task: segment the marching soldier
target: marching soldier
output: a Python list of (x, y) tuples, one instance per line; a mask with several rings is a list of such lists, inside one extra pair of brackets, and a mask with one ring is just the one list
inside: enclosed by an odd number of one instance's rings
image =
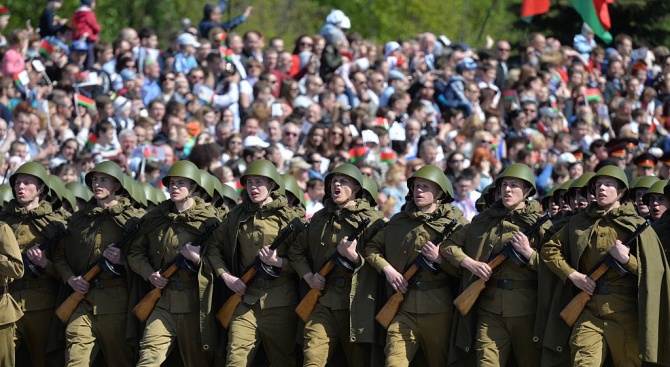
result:
[[(16, 348), (25, 343), (33, 366), (38, 367), (46, 366), (46, 352), (50, 326), (54, 313), (59, 288), (58, 275), (51, 260), (51, 248), (40, 249), (39, 245), (46, 245), (49, 241), (65, 233), (65, 224), (60, 215), (54, 212), (50, 203), (46, 200), (49, 188), (46, 184), (49, 176), (43, 166), (35, 162), (30, 162), (21, 166), (9, 179), (15, 199), (5, 206), (0, 214), (0, 220), (10, 225), (22, 252), (30, 262), (22, 277), (11, 283), (9, 287), (12, 298), (17, 301), (25, 315), (16, 324)], [(19, 365), (28, 365), (26, 361), (19, 361)]]
[[(545, 231), (549, 224), (545, 223), (529, 237), (522, 232), (535, 224), (540, 218), (537, 202), (529, 200), (536, 192), (533, 172), (524, 164), (512, 164), (498, 176), (495, 182), (495, 190), (499, 191), (501, 200), (493, 204), (489, 210), (449, 238), (442, 249), (442, 256), (454, 266), (462, 268), (462, 285), (463, 289), (478, 278), (488, 282), (473, 310), (465, 317), (458, 315), (455, 326), (454, 350), (469, 352), (474, 344), (477, 366), (504, 366), (512, 352), (520, 366), (538, 366), (540, 361), (540, 350), (534, 341), (534, 332), (538, 293), (538, 255), (536, 251), (540, 246)], [(515, 260), (509, 259), (493, 271), (486, 262), (503, 249), (503, 245), (510, 241), (518, 256)], [(475, 317), (475, 341), (471, 340), (470, 317)], [(450, 360), (456, 359), (458, 354), (454, 353)]]
[(282, 178), (288, 205), (291, 208), (296, 212), (296, 216), (300, 218), (305, 218), (305, 196), (303, 191), (299, 187), (296, 179), (292, 175), (288, 174), (281, 174), (281, 179)]
[(649, 209), (649, 217), (653, 223), (657, 223), (670, 205), (670, 196), (664, 192), (669, 180), (659, 180), (652, 185), (643, 197), (643, 200)]
[[(243, 301), (235, 310), (229, 327), (226, 366), (251, 366), (261, 343), (272, 366), (295, 366), (295, 340), (297, 320), (294, 310), (297, 299), (296, 278), (293, 270), (286, 257), (286, 242), (273, 251), (269, 247), (282, 229), (296, 218), (295, 211), (287, 206), (287, 200), (282, 188), (283, 182), (274, 165), (265, 159), (251, 163), (240, 179), (246, 191), (243, 195), (243, 202), (230, 211), (208, 244), (207, 259), (215, 275), (222, 278), (227, 288), (243, 297)], [(280, 269), (277, 279), (260, 273), (248, 285), (239, 279), (248, 267), (254, 264), (257, 257), (266, 264)]]
[[(133, 366), (135, 349), (130, 345), (125, 343), (127, 314), (129, 307), (128, 287), (129, 283), (125, 273), (126, 261), (121, 249), (110, 245), (120, 242), (123, 237), (125, 223), (132, 218), (140, 216), (140, 212), (134, 208), (128, 198), (121, 196), (125, 189), (123, 185), (124, 176), (120, 167), (115, 162), (107, 161), (99, 164), (84, 176), (86, 184), (93, 192), (93, 199), (87, 202), (82, 209), (74, 213), (68, 225), (68, 234), (53, 251), (54, 264), (64, 282), (68, 284), (74, 292), (85, 294), (83, 301), (79, 304), (66, 326), (66, 366), (88, 366), (95, 360), (98, 350), (102, 351), (104, 358), (109, 366)], [(82, 277), (91, 264), (96, 263), (102, 256), (114, 267), (113, 271), (104, 271), (90, 283)]]
[[(448, 284), (448, 276), (445, 270), (455, 276), (457, 270), (441, 257), (439, 250), (440, 243), (433, 243), (434, 238), (448, 227), (455, 229), (468, 223), (459, 209), (449, 204), (454, 198), (453, 189), (450, 182), (440, 169), (434, 166), (423, 166), (406, 181), (413, 199), (407, 201), (403, 211), (392, 217), (388, 224), (370, 241), (365, 245), (366, 260), (379, 272), (385, 276), (388, 283), (386, 289), (387, 297), (398, 291), (404, 293), (404, 300), (388, 329), (385, 348), (386, 366), (408, 366), (421, 347), (429, 366), (446, 366), (448, 361), (447, 348), (453, 313), (452, 309), (453, 295)], [(433, 263), (436, 271), (428, 268), (423, 269), (408, 283), (401, 272), (411, 266), (420, 255)]]
[[(161, 366), (177, 342), (184, 365), (192, 367), (208, 366), (212, 364), (213, 350), (212, 340), (216, 340), (210, 320), (206, 316), (201, 320), (202, 300), (212, 299), (200, 294), (207, 285), (199, 281), (196, 271), (201, 264), (201, 248), (191, 244), (205, 232), (207, 226), (205, 222), (216, 215), (214, 211), (207, 207), (202, 199), (193, 194), (202, 187), (199, 169), (192, 162), (182, 161), (173, 165), (162, 180), (163, 185), (168, 188), (171, 199), (163, 202), (143, 217), (140, 223), (141, 231), (130, 247), (128, 255), (128, 262), (131, 268), (153, 286), (162, 290), (162, 295), (146, 322), (144, 334), (140, 342), (140, 357), (137, 366)], [(181, 254), (188, 262), (168, 279), (162, 276), (159, 269)]]
[(24, 270), (20, 248), (10, 227), (6, 223), (1, 223), (0, 226), (0, 366), (15, 366), (15, 348), (14, 344), (15, 328), (15, 324), (23, 315), (21, 308), (9, 293), (9, 283), (14, 279), (18, 279), (22, 277)]
[[(370, 365), (375, 331), (374, 321), (377, 277), (372, 267), (364, 261), (362, 246), (383, 224), (383, 214), (373, 209), (368, 201), (363, 198), (363, 177), (358, 168), (350, 164), (341, 164), (325, 177), (326, 194), (324, 202), (325, 207), (313, 215), (308, 229), (300, 234), (289, 250), (289, 258), (296, 271), (307, 283), (309, 287), (322, 290), (322, 295), (306, 323), (303, 333), (304, 366), (325, 366), (339, 345), (343, 347), (345, 356), (349, 366), (359, 366)], [(351, 264), (351, 270), (339, 265), (334, 268), (328, 278), (318, 275), (319, 269), (337, 253)], [(359, 240), (347, 238), (367, 217), (370, 221)]]
[(644, 196), (652, 185), (660, 179), (654, 176), (642, 176), (636, 178), (631, 181), (630, 186), (629, 192), (630, 192), (629, 198), (633, 203), (635, 209), (640, 216), (645, 217), (649, 215), (649, 208), (646, 203), (643, 199)]
[[(571, 353), (570, 360), (573, 366), (602, 366), (607, 355), (611, 357), (613, 364), (619, 366), (642, 366), (642, 361), (667, 365), (670, 361), (667, 351), (662, 349), (662, 344), (670, 331), (667, 310), (670, 305), (669, 269), (658, 238), (652, 229), (646, 229), (632, 243), (630, 249), (622, 243), (645, 221), (635, 211), (632, 204), (626, 201), (628, 194), (628, 183), (625, 173), (617, 167), (609, 166), (600, 169), (589, 182), (588, 187), (595, 196), (596, 202), (589, 205), (586, 210), (578, 214), (543, 246), (541, 256), (548, 268), (564, 283), (571, 284), (592, 296), (571, 330), (569, 342)], [(597, 282), (589, 277), (590, 271), (600, 265), (607, 257), (612, 259), (611, 266), (619, 269), (607, 271)], [(568, 326), (560, 320), (552, 329), (552, 333), (560, 334)]]

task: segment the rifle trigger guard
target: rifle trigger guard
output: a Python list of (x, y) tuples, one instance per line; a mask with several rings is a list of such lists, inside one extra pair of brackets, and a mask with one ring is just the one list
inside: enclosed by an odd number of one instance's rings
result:
[(505, 255), (510, 259), (514, 261), (518, 266), (523, 268), (527, 266), (529, 262), (511, 246), (507, 246), (504, 251)]
[(607, 256), (604, 262), (607, 265), (612, 269), (618, 273), (619, 275), (624, 276), (629, 274), (629, 271), (624, 268), (622, 264), (618, 262), (615, 258), (611, 256)]
[(417, 259), (419, 264), (421, 268), (429, 272), (434, 275), (435, 275), (439, 274), (441, 270), (438, 264), (425, 258), (425, 256), (419, 256)]
[(24, 271), (27, 275), (34, 279), (35, 279), (39, 278), (42, 274), (43, 273), (40, 267), (29, 260), (28, 256), (24, 253), (23, 255)]
[(104, 271), (115, 276), (121, 276), (125, 274), (125, 267), (111, 263), (108, 259), (103, 259), (105, 260), (100, 262), (100, 265)]
[(178, 267), (180, 268), (189, 270), (192, 273), (197, 273), (198, 271), (197, 266), (190, 261), (183, 257), (180, 257), (179, 261), (177, 263)]
[(348, 273), (353, 273), (356, 267), (356, 265), (338, 253), (335, 257), (335, 261), (337, 265), (345, 269)]
[(256, 265), (256, 269), (261, 272), (269, 278), (274, 279), (275, 279), (279, 278), (281, 271), (281, 269), (275, 266), (270, 265), (266, 264), (261, 261), (258, 261)]

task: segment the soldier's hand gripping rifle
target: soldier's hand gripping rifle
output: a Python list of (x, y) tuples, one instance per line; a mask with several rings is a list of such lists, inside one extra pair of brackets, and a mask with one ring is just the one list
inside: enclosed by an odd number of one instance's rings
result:
[[(582, 291), (570, 301), (560, 313), (560, 317), (565, 321), (568, 326), (573, 326), (583, 311), (587, 302), (591, 299), (591, 295), (585, 291)], [(588, 277), (597, 282), (610, 268), (616, 271), (621, 275), (625, 275), (629, 273), (611, 254), (608, 254), (605, 259), (588, 274)], [(635, 231), (627, 238), (623, 244), (628, 248), (636, 238), (650, 225), (650, 221), (646, 220), (644, 223), (637, 227)]]
[[(121, 275), (122, 271), (118, 269), (103, 256), (100, 256), (97, 260), (90, 265), (83, 273), (81, 277), (85, 280), (90, 283), (103, 271), (117, 275)], [(64, 323), (68, 322), (78, 306), (87, 295), (76, 291), (75, 291), (57, 308), (55, 312), (58, 318)], [(139, 218), (131, 218), (126, 221), (122, 238), (119, 242), (111, 245), (113, 247), (122, 248), (132, 241), (133, 238), (139, 230)]]
[[(297, 306), (295, 310), (301, 319), (306, 322), (316, 306), (319, 299), (322, 294), (321, 290), (315, 288), (311, 288), (306, 295)], [(320, 270), (318, 274), (325, 278), (334, 268), (338, 264), (349, 271), (353, 272), (355, 268), (355, 265), (345, 258), (336, 250), (324, 266)], [(366, 217), (359, 223), (357, 227), (350, 236), (346, 236), (348, 241), (352, 241), (358, 238), (366, 228), (370, 222), (370, 218)]]
[[(480, 278), (471, 284), (454, 300), (454, 304), (463, 315), (467, 315), (471, 309), (481, 293), (486, 288), (486, 281)], [(523, 258), (514, 248), (511, 241), (508, 241), (500, 252), (495, 255), (492, 260), (487, 263), (491, 270), (495, 269), (499, 265), (509, 258), (510, 258), (521, 267), (528, 265), (528, 261)], [(551, 218), (549, 212), (542, 217), (523, 233), (526, 237), (530, 237), (538, 228)]]
[[(162, 289), (155, 287), (148, 293), (142, 299), (132, 310), (135, 315), (141, 322), (145, 322), (148, 318), (159, 300), (162, 296)], [(194, 263), (188, 260), (180, 253), (169, 262), (162, 267), (159, 272), (162, 277), (168, 279), (180, 269), (187, 269), (194, 273), (198, 271)], [(220, 224), (219, 218), (208, 218), (204, 223), (204, 231), (193, 243), (195, 247), (204, 245), (208, 238)]]
[[(239, 278), (245, 285), (251, 282), (259, 271), (263, 272), (269, 278), (275, 279), (279, 277), (281, 270), (276, 267), (266, 264), (260, 260), (259, 256), (257, 255), (253, 264), (247, 269), (243, 273), (242, 277)], [(219, 310), (216, 314), (216, 318), (224, 328), (228, 328), (232, 319), (232, 315), (239, 305), (243, 300), (243, 296), (236, 293), (233, 293)], [(279, 233), (270, 246), (270, 250), (276, 250), (296, 229), (296, 225), (289, 223), (290, 224)]]
[[(25, 270), (25, 274), (32, 278), (38, 278), (43, 274), (42, 268), (38, 265), (31, 261), (26, 252), (25, 251), (22, 255)], [(55, 234), (44, 243), (37, 246), (42, 251), (43, 251), (57, 243), (69, 233), (66, 228), (56, 228)], [(52, 222), (50, 225), (54, 223)]]
[[(397, 290), (388, 300), (383, 307), (377, 314), (375, 318), (386, 330), (389, 326), (399, 309), (400, 305), (404, 299), (403, 293)], [(402, 276), (409, 282), (420, 269), (424, 269), (434, 274), (439, 273), (441, 269), (438, 264), (427, 259), (421, 253), (419, 255), (408, 269)], [(456, 226), (458, 223), (458, 219), (454, 219), (431, 241), (437, 246), (454, 231)]]

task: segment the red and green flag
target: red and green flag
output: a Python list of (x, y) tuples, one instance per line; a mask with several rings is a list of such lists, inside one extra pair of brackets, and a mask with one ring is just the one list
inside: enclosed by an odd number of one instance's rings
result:
[(587, 88), (585, 91), (585, 100), (588, 102), (593, 102), (591, 101), (599, 102), (603, 101), (603, 98), (601, 93), (599, 89), (597, 88)]
[[(594, 32), (594, 34), (607, 44), (612, 43), (612, 35), (608, 32), (611, 27), (611, 20), (608, 8), (608, 4), (613, 4), (615, 0), (570, 0), (570, 2), (582, 19)], [(521, 17), (525, 20), (529, 22), (533, 16), (548, 13), (550, 6), (550, 0), (523, 0), (521, 7)]]
[(39, 45), (39, 53), (43, 55), (45, 58), (49, 58), (54, 51), (54, 46), (49, 42), (46, 39), (42, 39)]
[(79, 105), (90, 109), (94, 109), (96, 108), (94, 100), (85, 96), (80, 94), (76, 94), (75, 97), (77, 105)]
[(385, 163), (392, 164), (394, 163), (395, 159), (395, 154), (391, 148), (386, 147), (382, 149), (380, 153), (380, 161)]
[(235, 190), (239, 196), (240, 195), (241, 195), (244, 190), (245, 189), (240, 180), (236, 180), (238, 181), (235, 181)]
[(367, 147), (363, 146), (362, 147), (358, 147), (352, 148), (349, 150), (350, 159), (350, 163), (355, 163), (364, 160), (368, 152)]

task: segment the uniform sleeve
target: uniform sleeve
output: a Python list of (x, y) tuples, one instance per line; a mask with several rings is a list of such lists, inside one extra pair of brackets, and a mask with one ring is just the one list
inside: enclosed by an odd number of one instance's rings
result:
[(569, 275), (576, 271), (569, 265), (564, 256), (562, 250), (563, 246), (569, 246), (569, 232), (570, 225), (568, 224), (552, 236), (550, 240), (543, 245), (540, 251), (541, 258), (545, 265), (565, 283)]
[(148, 233), (144, 233), (134, 240), (129, 247), (127, 259), (131, 269), (148, 281), (150, 275), (156, 271), (152, 266), (149, 259), (148, 255), (150, 240), (149, 242)]
[(24, 272), (24, 266), (19, 246), (11, 229), (7, 224), (2, 224), (0, 227), (0, 238), (1, 242), (0, 247), (0, 275), (4, 275), (4, 276), (17, 279), (22, 277)]
[(461, 261), (468, 257), (463, 250), (463, 246), (465, 245), (469, 229), (472, 224), (466, 224), (446, 240), (440, 249), (440, 253), (443, 257), (451, 266), (459, 270)]
[(290, 243), (287, 252), (288, 259), (300, 278), (303, 278), (307, 274), (313, 271), (310, 266), (307, 257), (309, 250), (309, 236), (310, 226), (307, 229), (298, 234), (295, 240)]
[(386, 235), (387, 227), (385, 227), (380, 230), (377, 233), (372, 239), (365, 244), (364, 248), (365, 258), (377, 271), (381, 273), (382, 269), (387, 266), (390, 266), (390, 263), (385, 259), (385, 255)]
[(225, 273), (230, 273), (223, 259), (223, 244), (226, 237), (226, 231), (229, 221), (228, 223), (227, 217), (214, 232), (208, 241), (206, 247), (205, 256), (210, 264), (214, 273), (220, 277)]
[(59, 243), (55, 246), (53, 246), (51, 253), (53, 261), (53, 267), (56, 271), (59, 277), (62, 279), (63, 283), (67, 283), (71, 277), (76, 276), (67, 261), (65, 251), (65, 247), (69, 242), (73, 241), (73, 236), (69, 235), (59, 241)]

